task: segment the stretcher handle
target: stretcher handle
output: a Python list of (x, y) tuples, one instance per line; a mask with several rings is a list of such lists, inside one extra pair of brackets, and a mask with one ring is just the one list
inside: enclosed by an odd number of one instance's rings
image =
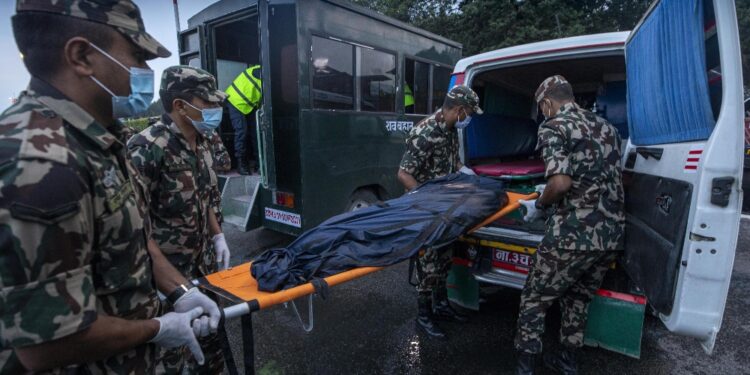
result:
[[(468, 235), (487, 225), (507, 215), (512, 212), (521, 207), (520, 203), (516, 200), (510, 202), (504, 207), (500, 210), (486, 219), (482, 222), (467, 232)], [(531, 193), (531, 194), (523, 196), (521, 199), (526, 200), (530, 200), (538, 198), (539, 194), (536, 192)]]

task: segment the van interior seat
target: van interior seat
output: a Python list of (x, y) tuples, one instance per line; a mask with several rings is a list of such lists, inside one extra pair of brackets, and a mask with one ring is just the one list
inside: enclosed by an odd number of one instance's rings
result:
[(544, 163), (538, 159), (538, 154), (535, 150), (537, 141), (537, 133), (538, 125), (531, 119), (484, 113), (486, 114), (473, 116), (471, 122), (465, 132), (469, 161), (468, 165), (478, 174), (496, 177), (534, 175), (544, 172)]
[(520, 176), (537, 175), (545, 172), (545, 167), (543, 161), (538, 159), (536, 160), (520, 160), (478, 165), (472, 167), (472, 168), (476, 174), (489, 176)]

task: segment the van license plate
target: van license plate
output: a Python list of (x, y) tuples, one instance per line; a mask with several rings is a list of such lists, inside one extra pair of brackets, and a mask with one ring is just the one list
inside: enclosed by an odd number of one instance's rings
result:
[(530, 255), (525, 254), (497, 249), (494, 249), (494, 261), (499, 262), (525, 267), (530, 267), (531, 263)]

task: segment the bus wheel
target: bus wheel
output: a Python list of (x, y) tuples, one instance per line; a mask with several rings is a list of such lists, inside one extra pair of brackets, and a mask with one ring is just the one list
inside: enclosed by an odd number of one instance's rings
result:
[(373, 191), (365, 188), (366, 189), (358, 189), (351, 195), (350, 202), (347, 208), (346, 212), (353, 212), (358, 210), (364, 208), (368, 207), (378, 202), (379, 199)]

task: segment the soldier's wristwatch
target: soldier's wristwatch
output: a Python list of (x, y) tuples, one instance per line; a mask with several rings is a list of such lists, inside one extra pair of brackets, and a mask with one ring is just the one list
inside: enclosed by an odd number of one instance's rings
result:
[(185, 284), (180, 284), (176, 289), (167, 296), (167, 300), (172, 304), (174, 305), (178, 299), (186, 293), (191, 289), (195, 287), (195, 286), (191, 284), (187, 285)]

